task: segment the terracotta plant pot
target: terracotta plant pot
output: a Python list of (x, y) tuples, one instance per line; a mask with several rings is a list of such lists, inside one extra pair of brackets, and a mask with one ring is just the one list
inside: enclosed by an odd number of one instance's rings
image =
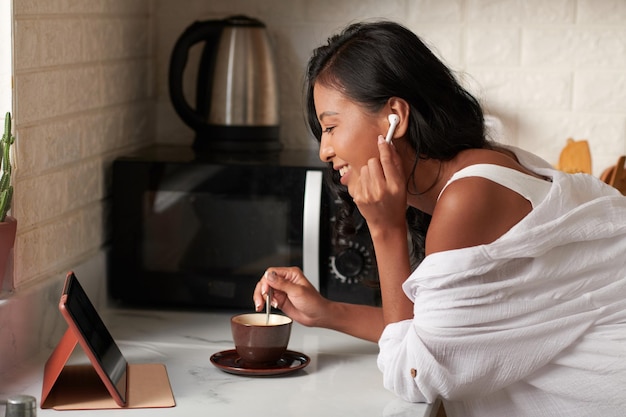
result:
[(10, 216), (6, 216), (5, 221), (0, 223), (0, 290), (4, 289), (6, 284), (5, 279), (8, 261), (13, 249), (16, 235), (17, 224), (17, 220)]

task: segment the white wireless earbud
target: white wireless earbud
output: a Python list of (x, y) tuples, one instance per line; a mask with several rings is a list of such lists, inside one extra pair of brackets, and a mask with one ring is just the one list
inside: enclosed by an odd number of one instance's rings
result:
[(390, 126), (385, 139), (387, 143), (391, 143), (391, 140), (394, 132), (400, 120), (398, 115), (394, 114), (390, 114), (388, 117), (389, 123), (390, 121)]

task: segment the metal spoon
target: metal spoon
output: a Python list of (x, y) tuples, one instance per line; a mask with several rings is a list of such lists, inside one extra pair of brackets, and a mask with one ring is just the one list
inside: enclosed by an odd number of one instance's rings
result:
[(269, 322), (269, 321), (271, 310), (271, 303), (273, 292), (273, 290), (270, 286), (266, 295), (266, 326)]

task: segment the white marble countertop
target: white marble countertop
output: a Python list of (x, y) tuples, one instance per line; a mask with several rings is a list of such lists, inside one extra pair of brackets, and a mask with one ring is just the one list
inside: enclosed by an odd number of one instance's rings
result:
[[(383, 388), (381, 375), (376, 365), (377, 345), (350, 337), (331, 330), (307, 328), (294, 323), (288, 349), (307, 354), (312, 360), (307, 367), (290, 374), (260, 377), (232, 375), (213, 366), (209, 359), (213, 353), (234, 348), (231, 337), (229, 320), (232, 313), (210, 313), (132, 310), (108, 310), (100, 314), (129, 363), (162, 363), (166, 365), (176, 403), (175, 408), (84, 411), (59, 411), (38, 409), (38, 415), (54, 415), (61, 413), (80, 415), (118, 416), (123, 413), (135, 416), (187, 416), (207, 414), (223, 417), (249, 415), (274, 417), (341, 416), (429, 417), (436, 414), (433, 406), (426, 404), (413, 404), (402, 401)], [(43, 365), (47, 358), (42, 356), (29, 363), (18, 366), (10, 380), (0, 381), (0, 398), (16, 394), (34, 395), (40, 402)], [(76, 347), (79, 354), (72, 361), (82, 361), (80, 347)]]

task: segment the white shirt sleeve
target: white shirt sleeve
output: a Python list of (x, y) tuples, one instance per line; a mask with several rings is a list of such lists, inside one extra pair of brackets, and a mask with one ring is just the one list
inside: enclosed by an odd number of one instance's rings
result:
[(411, 340), (412, 320), (406, 320), (401, 322), (390, 324), (385, 328), (379, 341), (379, 345), (380, 351), (377, 362), (379, 368), (383, 374), (383, 384), (385, 388), (395, 393), (401, 398), (407, 401), (414, 402), (433, 402), (438, 395), (427, 389), (429, 395), (425, 396), (422, 392), (416, 380), (418, 365), (413, 359), (406, 359), (411, 356), (415, 359), (415, 355), (411, 355), (414, 343)]

